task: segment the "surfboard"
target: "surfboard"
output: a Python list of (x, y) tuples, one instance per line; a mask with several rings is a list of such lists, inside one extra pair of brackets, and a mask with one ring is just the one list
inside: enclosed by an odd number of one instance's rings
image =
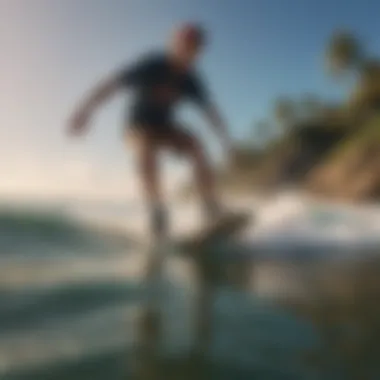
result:
[(216, 243), (230, 239), (247, 227), (254, 217), (250, 212), (237, 212), (235, 213), (231, 213), (222, 217), (204, 228), (195, 232), (190, 235), (179, 239), (175, 241), (175, 245), (178, 251), (197, 254), (196, 253), (206, 250)]

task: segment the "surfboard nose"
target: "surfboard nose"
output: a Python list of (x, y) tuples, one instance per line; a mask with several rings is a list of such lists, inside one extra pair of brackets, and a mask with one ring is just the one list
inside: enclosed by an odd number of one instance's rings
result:
[(240, 232), (243, 228), (247, 226), (253, 217), (251, 213), (236, 212), (226, 214), (204, 229), (191, 236), (186, 238), (179, 242), (179, 249), (197, 254), (206, 251), (211, 246), (223, 240), (227, 240), (231, 238), (236, 234)]

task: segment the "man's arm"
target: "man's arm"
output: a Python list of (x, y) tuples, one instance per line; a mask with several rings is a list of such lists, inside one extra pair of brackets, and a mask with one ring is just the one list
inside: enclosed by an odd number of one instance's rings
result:
[(90, 118), (94, 112), (99, 106), (103, 104), (119, 91), (122, 86), (122, 82), (120, 79), (120, 75), (114, 75), (99, 83), (90, 93), (79, 106), (74, 113), (71, 118), (69, 124), (69, 132), (74, 133), (79, 133), (83, 131), (86, 127)]
[(207, 120), (213, 128), (220, 139), (225, 149), (228, 150), (231, 148), (231, 142), (228, 129), (226, 124), (220, 113), (219, 109), (212, 103), (209, 102), (203, 106), (202, 109)]
[(115, 75), (106, 79), (101, 82), (96, 86), (82, 105), (82, 109), (87, 113), (91, 113), (97, 109), (101, 105), (111, 98), (112, 96), (116, 94), (121, 87), (121, 82), (119, 77)]
[(232, 147), (232, 145), (227, 126), (219, 110), (216, 106), (211, 100), (206, 87), (200, 77), (193, 73), (193, 74), (189, 79), (187, 90), (190, 97), (200, 108), (207, 121), (208, 121), (220, 139), (224, 149), (228, 154)]
[(70, 132), (77, 133), (83, 131), (87, 125), (90, 118), (96, 109), (107, 101), (121, 89), (127, 87), (139, 84), (150, 72), (156, 61), (149, 56), (142, 59), (140, 59), (132, 65), (110, 76), (98, 84), (83, 101), (77, 109), (70, 121), (69, 128)]

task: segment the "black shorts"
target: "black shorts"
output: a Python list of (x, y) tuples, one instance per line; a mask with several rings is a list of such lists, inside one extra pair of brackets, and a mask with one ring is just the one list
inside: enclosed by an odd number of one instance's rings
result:
[(131, 113), (126, 124), (127, 124), (127, 128), (136, 131), (142, 131), (149, 134), (157, 136), (157, 137), (161, 135), (169, 136), (176, 131), (178, 124), (174, 119), (172, 113), (165, 110), (158, 110), (143, 108), (134, 108)]
[(188, 151), (189, 147), (193, 145), (196, 138), (188, 129), (188, 128), (181, 123), (171, 120), (140, 120), (142, 119), (134, 120), (130, 120), (126, 129), (127, 139), (128, 139), (132, 131), (131, 135), (140, 136), (144, 136), (148, 138), (150, 142), (154, 142), (160, 145), (168, 147), (173, 150), (178, 154), (182, 154), (183, 152)]

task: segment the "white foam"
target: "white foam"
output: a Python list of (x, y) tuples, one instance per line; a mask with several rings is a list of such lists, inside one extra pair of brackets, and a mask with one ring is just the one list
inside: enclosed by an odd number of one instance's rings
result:
[[(323, 201), (294, 192), (283, 192), (269, 199), (261, 200), (257, 197), (239, 197), (228, 199), (227, 203), (232, 208), (251, 210), (255, 215), (255, 220), (247, 230), (244, 236), (246, 242), (260, 243), (272, 247), (276, 245), (282, 247), (296, 243), (303, 243), (312, 245), (331, 244), (362, 245), (380, 245), (380, 207), (376, 205), (345, 205)], [(143, 205), (135, 204), (132, 209), (126, 209), (125, 213), (105, 210), (97, 213), (88, 211), (87, 213), (77, 211), (75, 215), (83, 220), (114, 227), (131, 234), (142, 240), (147, 238), (148, 215)], [(187, 234), (202, 228), (201, 210), (199, 204), (195, 202), (180, 203), (176, 200), (168, 204), (172, 236), (177, 236)]]

